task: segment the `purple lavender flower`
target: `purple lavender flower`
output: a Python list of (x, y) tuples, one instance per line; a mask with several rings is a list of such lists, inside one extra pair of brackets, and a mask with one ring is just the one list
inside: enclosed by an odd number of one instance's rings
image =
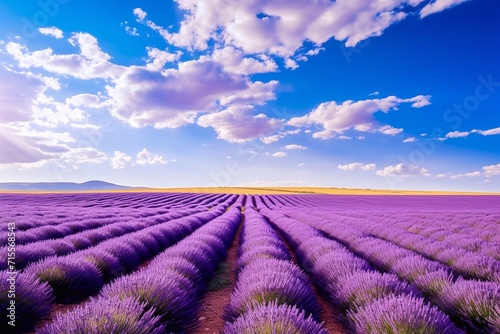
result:
[(313, 292), (304, 274), (297, 266), (290, 262), (279, 260), (265, 259), (267, 260), (257, 260), (246, 266), (239, 274), (237, 284), (223, 318), (228, 321), (233, 321), (239, 316), (259, 305), (274, 302), (280, 305), (285, 304), (294, 305), (308, 314), (312, 314), (315, 319), (319, 319), (320, 309)]
[(82, 261), (75, 258), (50, 258), (33, 264), (26, 268), (25, 272), (35, 275), (41, 282), (46, 282), (52, 287), (56, 302), (68, 304), (81, 302), (79, 301), (98, 292), (104, 284), (101, 273), (97, 267), (90, 262)]
[(331, 288), (334, 292), (335, 298), (341, 307), (355, 311), (359, 308), (376, 300), (391, 295), (408, 295), (419, 296), (420, 294), (415, 288), (400, 280), (396, 275), (390, 274), (383, 274), (373, 271), (360, 271), (347, 276), (341, 277)]
[(117, 257), (106, 251), (100, 248), (92, 248), (75, 254), (75, 256), (79, 256), (83, 259), (95, 265), (100, 271), (102, 275), (104, 282), (108, 282), (124, 273), (125, 269), (122, 265)]
[(223, 333), (226, 334), (315, 334), (328, 334), (321, 324), (315, 321), (311, 316), (307, 317), (304, 312), (293, 306), (287, 305), (279, 305), (275, 303), (271, 303), (266, 305), (261, 305), (237, 318), (233, 323), (226, 322)]
[[(9, 333), (14, 328), (19, 332), (27, 332), (32, 331), (37, 322), (50, 315), (53, 299), (52, 290), (47, 283), (41, 283), (35, 276), (22, 273), (12, 274), (3, 270), (0, 274), (0, 316), (2, 320), (0, 323), (0, 331), (3, 333)], [(9, 318), (11, 305), (11, 301), (15, 302), (14, 306), (15, 312), (14, 319)], [(15, 298), (9, 298), (11, 285), (14, 285), (15, 294)], [(15, 327), (8, 324), (11, 320), (14, 320)]]
[(147, 309), (147, 305), (132, 298), (120, 299), (114, 298), (104, 299), (100, 298), (91, 300), (91, 301), (68, 312), (58, 315), (55, 320), (43, 327), (37, 330), (37, 334), (71, 333), (102, 334), (159, 334), (164, 333), (164, 328), (159, 322), (159, 316), (154, 315), (154, 309)]
[(435, 307), (430, 306), (422, 299), (411, 296), (396, 296), (392, 295), (384, 298), (379, 299), (360, 308), (356, 312), (348, 311), (348, 318), (353, 322), (356, 332), (361, 333), (377, 333), (384, 334), (388, 333), (409, 334), (461, 334), (464, 332), (457, 328), (444, 313), (440, 311)]
[(446, 309), (449, 313), (457, 315), (462, 318), (474, 328), (484, 329), (492, 324), (491, 321), (498, 322), (497, 314), (493, 311), (500, 303), (500, 284), (495, 282), (487, 282), (472, 280), (467, 280), (459, 279), (453, 284), (444, 289), (439, 296), (439, 301)]
[(171, 273), (167, 275), (158, 270), (149, 270), (145, 271), (140, 271), (131, 275), (121, 277), (111, 284), (105, 286), (100, 293), (101, 298), (118, 298), (123, 299), (131, 297), (145, 303), (149, 307), (154, 309), (155, 315), (160, 316), (161, 321), (166, 324), (166, 330), (174, 332), (182, 331), (193, 327), (196, 323), (196, 317), (199, 304), (196, 297), (196, 291), (191, 282), (179, 274), (175, 275)]

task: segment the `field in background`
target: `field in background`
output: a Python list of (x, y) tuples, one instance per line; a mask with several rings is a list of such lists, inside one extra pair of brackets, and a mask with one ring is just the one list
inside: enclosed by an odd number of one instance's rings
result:
[[(133, 188), (122, 190), (83, 191), (78, 191), (78, 193), (90, 193), (94, 192), (98, 193), (115, 192), (154, 192), (177, 193), (204, 193), (245, 194), (256, 195), (279, 194), (318, 194), (341, 195), (500, 195), (500, 193), (486, 192), (470, 192), (448, 191), (428, 191), (406, 190), (390, 190), (368, 189), (342, 188), (312, 187), (188, 187), (186, 188)], [(0, 193), (56, 193), (61, 192), (71, 193), (71, 191), (6, 191), (0, 190)]]

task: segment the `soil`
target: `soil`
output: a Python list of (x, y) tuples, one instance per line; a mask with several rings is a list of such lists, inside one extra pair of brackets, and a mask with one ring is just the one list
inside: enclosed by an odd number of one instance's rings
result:
[[(342, 323), (335, 319), (342, 318), (342, 315), (338, 314), (340, 311), (337, 310), (330, 305), (326, 297), (320, 294), (318, 290), (309, 277), (308, 278), (310, 283), (316, 296), (316, 298), (321, 307), (323, 311), (321, 315), (321, 319), (323, 322), (323, 327), (331, 334), (346, 334), (347, 332), (343, 327)], [(282, 241), (283, 241), (289, 253), (291, 254), (293, 262), (295, 263), (300, 267), (297, 260), (296, 255), (286, 240), (282, 236)], [(279, 234), (281, 232), (275, 231)]]
[(223, 264), (228, 268), (228, 276), (230, 283), (220, 289), (213, 291), (208, 291), (202, 303), (199, 313), (199, 327), (189, 333), (194, 334), (218, 334), (222, 332), (224, 325), (224, 321), (222, 318), (225, 306), (229, 303), (231, 294), (236, 284), (236, 269), (238, 244), (244, 221), (244, 217), (236, 234), (232, 244), (228, 250), (227, 257)]

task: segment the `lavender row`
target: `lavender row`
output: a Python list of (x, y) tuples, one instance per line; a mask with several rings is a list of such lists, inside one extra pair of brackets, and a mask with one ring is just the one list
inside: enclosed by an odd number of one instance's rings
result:
[(263, 217), (250, 206), (245, 206), (245, 222), (241, 235), (237, 267), (238, 271), (236, 286), (226, 307), (224, 315), (225, 322), (224, 333), (229, 334), (252, 333), (306, 333), (327, 334), (319, 322), (321, 309), (310, 286), (305, 274), (298, 266), (293, 263), (284, 243)]
[(392, 274), (382, 274), (372, 269), (369, 263), (353, 254), (347, 249), (338, 243), (322, 236), (318, 231), (307, 225), (285, 216), (279, 213), (260, 206), (260, 212), (279, 228), (297, 251), (297, 257), (303, 268), (311, 274), (318, 286), (329, 298), (333, 305), (344, 310), (350, 322), (351, 329), (357, 333), (408, 333), (427, 334), (464, 333), (455, 326), (446, 315), (435, 307), (428, 304), (420, 295), (419, 291)]
[(91, 248), (60, 257), (51, 257), (30, 265), (24, 271), (35, 274), (42, 281), (48, 282), (54, 290), (54, 294), (57, 302), (66, 303), (75, 303), (90, 295), (97, 293), (105, 282), (134, 270), (142, 263), (152, 258), (163, 250), (179, 241), (200, 227), (223, 213), (227, 205), (208, 211), (170, 221), (164, 224), (157, 225), (105, 241)]
[[(144, 206), (138, 204), (137, 193), (122, 194), (123, 200), (117, 201), (120, 194), (107, 195), (103, 199), (101, 194), (31, 195), (0, 195), (4, 202), (0, 201), (0, 222), (15, 222), (18, 233), (18, 243), (22, 243), (22, 232), (32, 230), (40, 227), (55, 226), (65, 223), (71, 223), (89, 220), (102, 221), (103, 224), (118, 219), (140, 218), (159, 213), (165, 213), (172, 210), (200, 207), (204, 209), (220, 203), (230, 195), (204, 194), (184, 194), (180, 193), (166, 194), (139, 194), (150, 201), (160, 201), (159, 205)], [(88, 203), (94, 201), (97, 196), (109, 204), (101, 207), (94, 207)], [(6, 231), (4, 224), (0, 224), (0, 242)], [(50, 199), (57, 195), (61, 200), (56, 202)], [(84, 195), (86, 200), (77, 200)], [(53, 207), (59, 208), (56, 212)]]
[[(366, 220), (357, 219), (350, 221), (350, 226), (354, 227), (367, 234), (370, 234), (422, 255), (433, 260), (443, 263), (464, 277), (496, 282), (500, 282), (500, 261), (488, 256), (478, 254), (474, 252), (467, 251), (462, 248), (454, 247), (446, 243), (416, 235), (384, 224), (371, 222), (367, 225)], [(326, 217), (325, 213), (318, 213), (319, 216)]]
[(325, 232), (346, 244), (354, 251), (360, 254), (378, 268), (396, 274), (401, 278), (417, 287), (430, 299), (448, 314), (459, 319), (474, 331), (480, 333), (488, 333), (498, 320), (500, 315), (493, 312), (500, 304), (500, 284), (493, 282), (486, 282), (453, 277), (448, 267), (434, 261), (429, 260), (411, 251), (383, 240), (363, 235), (360, 231), (345, 225), (318, 219), (296, 212), (289, 211), (287, 215), (296, 218), (309, 225)]
[[(123, 333), (185, 333), (196, 326), (197, 312), (208, 282), (225, 256), (241, 220), (241, 196), (236, 204), (222, 215), (201, 227), (197, 231), (174, 246), (169, 248), (154, 258), (148, 266), (136, 272), (118, 279), (103, 288), (99, 296), (88, 303), (71, 311), (57, 316), (55, 320), (37, 331), (40, 334), (75, 332), (82, 333), (90, 332), (105, 316), (107, 321), (101, 325), (100, 332), (114, 332), (115, 328), (123, 328)], [(124, 303), (132, 303), (137, 307), (135, 311), (128, 307), (120, 307)], [(128, 315), (133, 316), (131, 324), (127, 323)], [(99, 305), (108, 305), (104, 309)]]
[[(454, 219), (458, 219), (458, 224), (453, 224), (451, 220), (439, 213), (419, 214), (407, 214), (396, 212), (389, 212), (387, 213), (372, 213), (370, 216), (370, 223), (368, 226), (373, 227), (374, 225), (385, 226), (386, 231), (401, 231), (420, 239), (426, 239), (434, 244), (436, 243), (448, 247), (461, 248), (466, 251), (473, 252), (500, 259), (500, 240), (496, 241), (492, 240), (500, 233), (500, 227), (499, 220), (495, 220), (482, 224), (479, 229), (470, 227), (475, 224), (477, 219), (484, 217), (484, 214), (479, 217), (466, 214), (456, 213)], [(364, 224), (367, 218), (361, 214), (352, 212), (343, 214), (330, 209), (326, 210), (315, 211), (316, 214), (324, 218), (330, 219), (334, 219), (347, 224)]]
[[(24, 245), (16, 246), (15, 260), (17, 269), (21, 270), (31, 263), (52, 256), (63, 256), (77, 251), (86, 249), (97, 245), (104, 241), (110, 240), (116, 238), (156, 225), (165, 223), (173, 219), (177, 219), (195, 214), (201, 212), (201, 210), (193, 209), (189, 210), (173, 212), (163, 215), (137, 221), (132, 221), (112, 224), (94, 229), (90, 229), (58, 239), (54, 239), (42, 240)], [(0, 257), (0, 270), (5, 270), (7, 267), (7, 256)], [(0, 256), (7, 254), (8, 247), (5, 246), (0, 248)]]

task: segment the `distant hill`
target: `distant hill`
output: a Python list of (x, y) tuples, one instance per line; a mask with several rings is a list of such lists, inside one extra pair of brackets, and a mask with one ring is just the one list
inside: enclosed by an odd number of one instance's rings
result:
[(36, 183), (24, 182), (18, 182), (0, 183), (0, 190), (23, 191), (81, 191), (104, 190), (118, 190), (131, 189), (131, 187), (118, 185), (111, 183), (95, 180), (82, 183), (64, 182), (40, 182)]

